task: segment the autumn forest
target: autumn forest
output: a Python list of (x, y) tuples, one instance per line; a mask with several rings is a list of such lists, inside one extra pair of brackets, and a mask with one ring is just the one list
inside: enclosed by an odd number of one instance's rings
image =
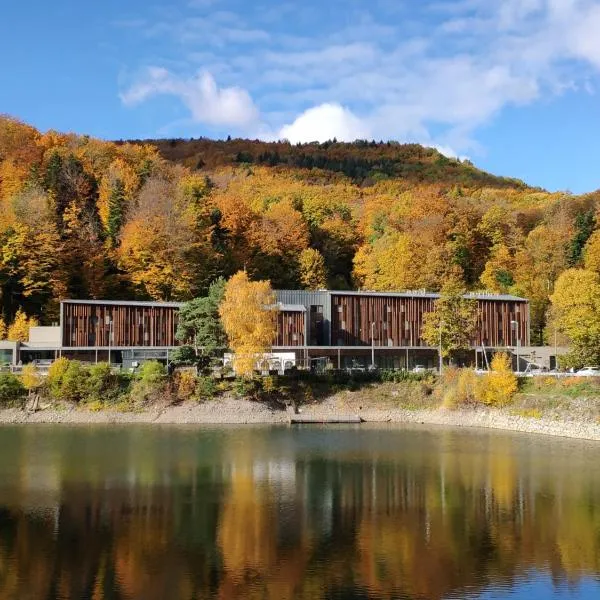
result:
[(480, 171), (467, 161), (453, 160), (423, 146), (368, 142), (295, 145), (237, 140), (178, 140), (107, 142), (80, 135), (40, 131), (11, 117), (0, 117), (0, 285), (3, 319), (9, 324), (19, 309), (47, 324), (57, 320), (58, 300), (68, 298), (184, 300), (204, 294), (213, 280), (245, 269), (252, 278), (270, 280), (274, 288), (317, 288), (391, 290), (416, 289), (439, 290), (450, 277), (459, 278), (467, 289), (517, 294), (531, 299), (532, 343), (542, 343), (550, 334), (551, 314), (549, 297), (559, 276), (572, 266), (600, 272), (600, 235), (597, 231), (600, 192), (581, 196), (548, 192)]

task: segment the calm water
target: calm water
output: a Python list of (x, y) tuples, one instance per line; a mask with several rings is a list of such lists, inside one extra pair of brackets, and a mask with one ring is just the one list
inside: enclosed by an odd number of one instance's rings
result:
[(330, 429), (249, 428), (105, 427), (0, 427), (0, 600), (187, 600), (204, 598), (233, 599), (325, 599), (600, 598), (600, 445), (541, 437), (425, 429), (347, 427)]

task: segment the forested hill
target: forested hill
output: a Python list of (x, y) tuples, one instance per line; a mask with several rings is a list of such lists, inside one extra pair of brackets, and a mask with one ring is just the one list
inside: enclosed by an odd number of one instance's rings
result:
[(13, 321), (18, 308), (48, 324), (56, 320), (60, 298), (103, 298), (185, 300), (205, 293), (210, 282), (244, 269), (255, 279), (269, 279), (274, 287), (390, 290), (419, 289), (438, 290), (448, 278), (460, 278), (467, 289), (511, 293), (531, 298), (532, 339), (539, 344), (549, 318), (549, 296), (558, 277), (567, 269), (583, 265), (600, 273), (599, 193), (586, 195), (552, 194), (481, 172), (468, 163), (447, 159), (434, 150), (411, 145), (365, 143), (292, 145), (242, 141), (212, 142), (206, 140), (112, 143), (81, 135), (39, 131), (15, 119), (0, 116), (0, 301), (3, 320)]
[(220, 167), (246, 164), (271, 167), (280, 166), (295, 169), (317, 169), (327, 172), (343, 174), (354, 182), (368, 185), (383, 179), (400, 178), (417, 183), (430, 183), (485, 187), (526, 189), (526, 184), (519, 180), (495, 176), (478, 169), (469, 162), (449, 158), (434, 149), (415, 144), (402, 144), (395, 142), (379, 142), (360, 140), (353, 143), (342, 143), (335, 141), (292, 145), (286, 142), (265, 142), (257, 140), (231, 139), (224, 141), (201, 138), (188, 140), (180, 139), (136, 140), (129, 143), (155, 146), (163, 158), (193, 169), (214, 169)]

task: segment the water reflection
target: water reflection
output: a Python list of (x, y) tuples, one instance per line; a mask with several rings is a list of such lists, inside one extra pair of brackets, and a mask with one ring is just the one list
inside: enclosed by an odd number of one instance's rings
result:
[(355, 428), (326, 430), (274, 428), (239, 429), (61, 428), (0, 428), (0, 597), (4, 600), (50, 599), (131, 600), (214, 598), (308, 599), (323, 598), (426, 598), (503, 597), (521, 592), (531, 598), (530, 586), (541, 585), (555, 595), (582, 598), (600, 591), (594, 580), (600, 572), (600, 446), (587, 443), (492, 433)]

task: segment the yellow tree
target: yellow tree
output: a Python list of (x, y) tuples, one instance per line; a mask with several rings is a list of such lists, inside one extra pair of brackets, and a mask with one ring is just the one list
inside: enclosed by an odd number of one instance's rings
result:
[(596, 364), (600, 361), (600, 277), (597, 273), (582, 269), (568, 269), (561, 274), (556, 283), (551, 300), (558, 327), (571, 339), (572, 349), (571, 355), (562, 364), (570, 363), (574, 366), (581, 366), (585, 363)]
[(196, 208), (174, 183), (165, 177), (148, 179), (141, 192), (136, 206), (129, 214), (127, 223), (123, 229), (120, 238), (121, 244), (117, 251), (120, 266), (124, 269), (136, 287), (143, 293), (157, 300), (185, 299), (195, 295), (207, 281), (214, 257), (209, 244), (210, 229), (199, 224)]
[(518, 389), (518, 380), (512, 370), (510, 358), (506, 353), (498, 353), (493, 356), (491, 367), (491, 372), (487, 374), (478, 381), (477, 390), (477, 396), (480, 401), (486, 404), (496, 406), (503, 406), (507, 404), (511, 401)]
[(507, 293), (514, 282), (514, 276), (515, 262), (508, 248), (503, 244), (499, 244), (493, 248), (491, 255), (480, 278), (481, 282), (487, 290), (499, 293)]
[(23, 385), (28, 391), (29, 397), (35, 390), (41, 386), (42, 382), (42, 378), (35, 364), (30, 363), (24, 366), (22, 371), (21, 378)]
[(7, 335), (7, 329), (6, 324), (3, 318), (1, 316), (0, 318), (0, 340), (5, 340)]
[(13, 323), (9, 326), (7, 334), (7, 340), (25, 342), (29, 340), (29, 329), (32, 327), (38, 326), (38, 321), (33, 317), (28, 317), (22, 309), (19, 309), (16, 314)]
[(277, 315), (275, 296), (268, 281), (250, 281), (245, 271), (239, 271), (226, 283), (224, 298), (219, 310), (225, 331), (229, 340), (230, 347), (234, 355), (234, 368), (237, 374), (247, 377), (252, 375), (256, 363), (262, 355), (270, 351), (276, 334), (276, 319)]
[(583, 255), (584, 253), (584, 265), (587, 270), (600, 274), (600, 230), (596, 230), (588, 240), (584, 248)]
[(300, 278), (302, 286), (306, 289), (313, 290), (325, 289), (327, 286), (327, 276), (324, 258), (322, 254), (317, 249), (309, 248), (302, 251), (299, 261), (300, 269)]
[(413, 253), (413, 242), (409, 235), (396, 232), (385, 235), (378, 239), (373, 245), (369, 244), (360, 247), (354, 258), (354, 276), (363, 289), (382, 291), (398, 290), (414, 288), (418, 280), (417, 266), (416, 258)]

